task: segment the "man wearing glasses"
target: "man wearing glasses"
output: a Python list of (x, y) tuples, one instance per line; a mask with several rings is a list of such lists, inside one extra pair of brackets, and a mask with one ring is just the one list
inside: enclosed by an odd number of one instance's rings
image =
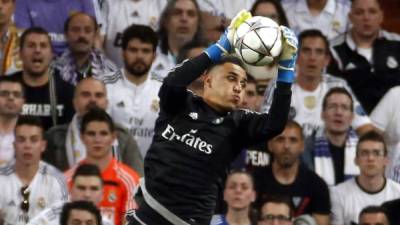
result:
[(332, 186), (340, 183), (359, 174), (359, 170), (354, 161), (356, 153), (356, 145), (359, 138), (351, 126), (354, 116), (354, 102), (350, 93), (345, 88), (339, 87), (334, 87), (327, 92), (323, 99), (321, 116), (324, 126), (320, 129), (310, 138), (305, 141), (305, 151), (302, 156), (307, 165), (321, 177), (328, 185)]
[(292, 217), (293, 211), (290, 200), (283, 197), (281, 197), (275, 196), (275, 197), (267, 199), (264, 202), (261, 206), (259, 210), (259, 212), (258, 225), (292, 225), (293, 223)]
[(4, 77), (0, 79), (0, 165), (3, 165), (8, 162), (14, 158), (14, 149), (13, 145), (14, 139), (14, 129), (20, 112), (25, 101), (22, 84), (18, 81), (14, 80), (9, 77)]
[(388, 163), (387, 152), (386, 146), (383, 137), (378, 133), (374, 131), (371, 131), (360, 137), (356, 147), (356, 155), (355, 162), (360, 170), (360, 175), (336, 186), (331, 189), (331, 200), (332, 206), (331, 225), (349, 225), (354, 223), (358, 223), (358, 216), (362, 209), (370, 205), (379, 205), (386, 201), (392, 200), (400, 197), (400, 185), (384, 176), (385, 167)]
[(0, 199), (0, 208), (4, 221), (4, 225), (24, 225), (32, 218), (52, 203), (60, 201), (66, 201), (68, 195), (66, 183), (62, 174), (57, 169), (41, 160), (41, 155), (46, 146), (46, 142), (43, 138), (43, 126), (38, 118), (29, 116), (21, 116), (16, 123), (14, 147), (15, 149), (15, 161), (0, 169), (0, 182), (1, 186)]

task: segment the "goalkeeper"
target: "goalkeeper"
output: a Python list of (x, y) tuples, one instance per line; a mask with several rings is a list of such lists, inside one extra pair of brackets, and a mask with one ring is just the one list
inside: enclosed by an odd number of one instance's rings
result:
[[(245, 20), (251, 17), (250, 13), (242, 10), (232, 21), (226, 32), (217, 43), (206, 49), (204, 53), (194, 59), (185, 61), (173, 69), (165, 79), (159, 93), (160, 101), (160, 113), (155, 125), (155, 132), (152, 144), (145, 158), (144, 166), (145, 174), (135, 198), (138, 205), (138, 209), (127, 214), (127, 220), (129, 225), (145, 224), (150, 225), (209, 225), (215, 206), (219, 183), (230, 163), (242, 149), (254, 143), (267, 140), (281, 133), (287, 121), (291, 96), (291, 87), (294, 77), (294, 67), (297, 49), (297, 41), (293, 33), (287, 27), (282, 27), (283, 41), (283, 49), (278, 63), (279, 67), (278, 77), (272, 105), (268, 114), (262, 114), (236, 109), (242, 99), (247, 80), (245, 71), (239, 59), (222, 55), (232, 51), (232, 38), (237, 27)], [(196, 96), (186, 89), (189, 84), (205, 72), (203, 97)]]

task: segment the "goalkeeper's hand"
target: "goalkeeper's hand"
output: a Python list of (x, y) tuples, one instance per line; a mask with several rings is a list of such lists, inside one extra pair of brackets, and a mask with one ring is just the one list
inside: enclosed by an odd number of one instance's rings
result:
[(208, 47), (205, 51), (209, 57), (213, 62), (218, 62), (222, 56), (222, 54), (229, 54), (233, 48), (233, 44), (234, 36), (238, 27), (246, 20), (252, 18), (251, 13), (245, 10), (242, 10), (233, 18), (230, 24), (223, 34), (221, 35), (219, 40), (214, 44)]
[(282, 51), (279, 57), (278, 64), (278, 77), (277, 81), (279, 81), (289, 83), (293, 83), (294, 79), (294, 70), (297, 56), (298, 44), (297, 38), (293, 31), (288, 28), (284, 26), (280, 26), (280, 27), (282, 34)]

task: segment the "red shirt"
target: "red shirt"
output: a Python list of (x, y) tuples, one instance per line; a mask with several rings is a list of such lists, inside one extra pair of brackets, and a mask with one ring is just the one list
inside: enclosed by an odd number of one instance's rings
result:
[[(115, 225), (121, 225), (123, 219), (127, 210), (138, 208), (134, 199), (134, 192), (139, 184), (139, 175), (132, 169), (125, 164), (121, 163), (114, 159), (112, 159), (107, 168), (102, 171), (101, 174), (104, 183), (103, 192), (103, 198), (99, 206), (101, 210), (103, 216), (105, 215), (112, 221), (114, 221)], [(77, 165), (65, 172), (65, 174), (69, 187), (72, 187), (72, 177), (78, 165)]]

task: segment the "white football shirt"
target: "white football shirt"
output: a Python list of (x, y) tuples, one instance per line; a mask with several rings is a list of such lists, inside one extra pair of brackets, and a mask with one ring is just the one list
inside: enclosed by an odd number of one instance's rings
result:
[(23, 197), (21, 193), (21, 189), (23, 185), (15, 171), (15, 162), (12, 162), (6, 166), (0, 169), (0, 182), (1, 186), (0, 199), (0, 208), (4, 216), (5, 225), (25, 225), (28, 220), (33, 218), (46, 208), (55, 202), (66, 201), (68, 196), (67, 187), (63, 174), (54, 167), (46, 163), (41, 161), (39, 165), (39, 168), (35, 176), (28, 187), (29, 193), (29, 208), (27, 213), (21, 209), (21, 204), (23, 200)]
[(380, 205), (384, 202), (396, 199), (400, 197), (400, 184), (397, 183), (387, 178), (384, 188), (378, 192), (372, 193), (367, 192), (360, 187), (357, 183), (355, 178), (349, 180), (335, 186), (330, 189), (330, 194), (332, 207), (331, 212), (331, 225), (350, 225), (354, 222), (356, 225), (358, 222), (358, 217), (361, 210), (367, 206), (374, 205)]
[(145, 82), (139, 85), (135, 85), (127, 79), (123, 70), (121, 70), (122, 75), (120, 79), (114, 83), (110, 83), (106, 84), (109, 102), (109, 110), (110, 114), (116, 123), (120, 124), (128, 129), (136, 141), (143, 157), (144, 157), (151, 143), (154, 132), (155, 120), (157, 119), (159, 111), (159, 100), (158, 93), (162, 83), (153, 79), (149, 76)]
[(159, 18), (168, 0), (140, 0), (136, 1), (128, 0), (106, 0), (102, 9), (105, 22), (106, 35), (105, 40), (105, 51), (107, 56), (119, 67), (123, 67), (123, 61), (121, 53), (121, 48), (122, 34), (125, 29), (132, 24), (138, 24), (150, 26), (156, 31), (158, 28)]

